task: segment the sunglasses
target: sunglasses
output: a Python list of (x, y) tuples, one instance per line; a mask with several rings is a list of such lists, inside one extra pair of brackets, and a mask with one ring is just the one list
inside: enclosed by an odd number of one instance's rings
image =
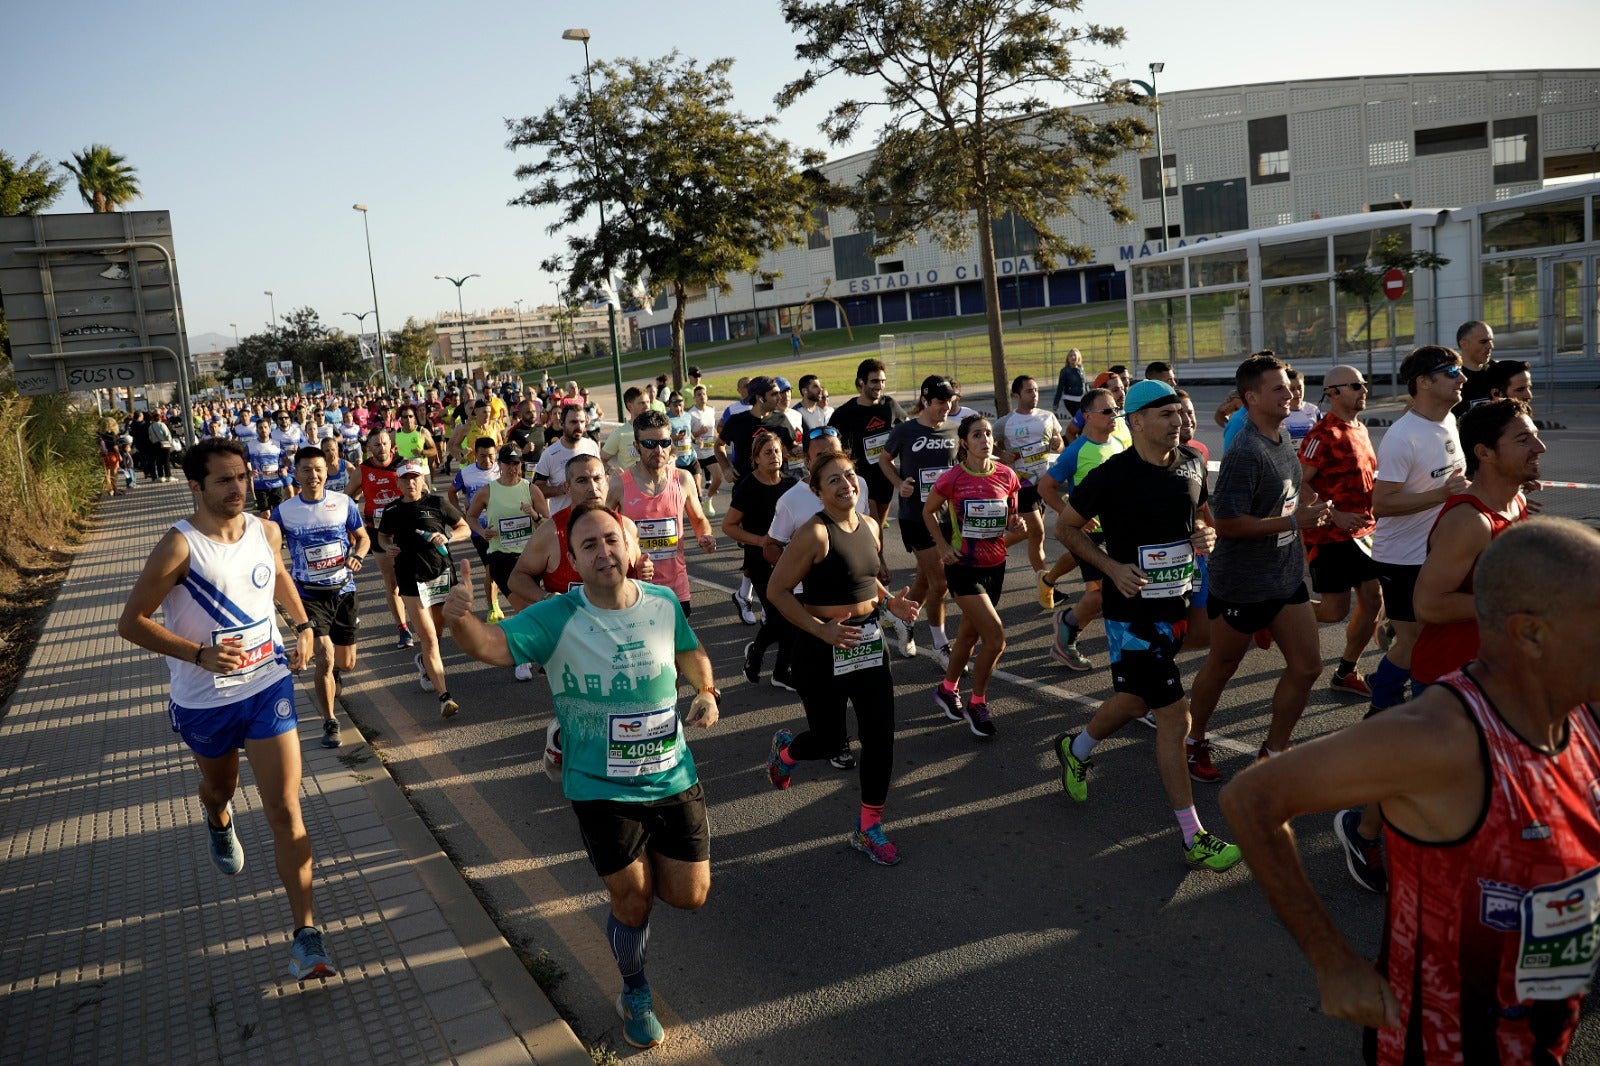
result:
[(640, 447), (658, 450), (664, 450), (673, 447), (673, 441), (669, 439), (636, 439), (635, 444)]
[(1436, 374), (1443, 374), (1452, 379), (1461, 377), (1463, 372), (1462, 367), (1457, 364), (1451, 363), (1441, 365), (1429, 371), (1425, 372), (1425, 376)]
[(810, 441), (820, 439), (824, 436), (838, 438), (839, 432), (835, 427), (829, 426), (815, 427), (806, 433), (806, 440)]
[(1369, 387), (1366, 382), (1357, 382), (1353, 383), (1344, 383), (1327, 386), (1328, 391), (1335, 391), (1346, 388), (1358, 391), (1367, 391)]
[(1108, 408), (1090, 412), (1092, 414), (1118, 416), (1123, 415), (1123, 409), (1114, 406)]

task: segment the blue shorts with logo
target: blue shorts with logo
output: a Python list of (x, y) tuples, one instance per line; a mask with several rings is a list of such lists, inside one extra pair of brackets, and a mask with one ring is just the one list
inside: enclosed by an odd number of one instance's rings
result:
[(1128, 622), (1105, 618), (1104, 623), (1108, 645), (1114, 691), (1138, 697), (1151, 709), (1164, 708), (1182, 699), (1185, 694), (1175, 659), (1183, 644), (1188, 625), (1186, 620), (1161, 622), (1144, 621)]
[(191, 709), (169, 702), (169, 716), (172, 728), (196, 754), (208, 758), (217, 758), (241, 747), (246, 739), (267, 739), (297, 729), (297, 716), (294, 703), (294, 675), (287, 674), (277, 682), (254, 695), (225, 706)]

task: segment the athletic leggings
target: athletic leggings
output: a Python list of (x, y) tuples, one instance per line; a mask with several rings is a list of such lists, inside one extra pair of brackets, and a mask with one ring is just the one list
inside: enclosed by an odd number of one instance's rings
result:
[(774, 567), (763, 559), (756, 560), (747, 555), (745, 570), (764, 609), (764, 620), (753, 641), (755, 658), (759, 661), (769, 647), (776, 645), (778, 650), (773, 675), (786, 680), (791, 673), (791, 661), (793, 645), (793, 625), (767, 599), (767, 585)]
[(806, 714), (808, 729), (795, 737), (788, 748), (791, 758), (802, 761), (830, 758), (840, 752), (847, 738), (846, 703), (854, 704), (860, 750), (858, 763), (863, 804), (881, 806), (885, 803), (892, 770), (894, 734), (894, 692), (886, 656), (883, 664), (839, 676), (833, 674), (833, 648), (807, 633), (796, 630), (792, 675)]

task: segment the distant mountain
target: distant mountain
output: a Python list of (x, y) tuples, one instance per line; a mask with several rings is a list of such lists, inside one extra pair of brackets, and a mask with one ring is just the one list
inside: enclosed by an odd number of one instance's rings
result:
[(214, 350), (223, 351), (233, 346), (235, 340), (230, 336), (214, 332), (189, 335), (188, 339), (189, 351), (193, 355), (208, 353)]

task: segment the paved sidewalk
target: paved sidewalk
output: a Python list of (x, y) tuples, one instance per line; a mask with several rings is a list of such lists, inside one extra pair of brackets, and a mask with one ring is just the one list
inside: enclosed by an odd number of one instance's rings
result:
[(127, 592), (155, 539), (192, 504), (183, 484), (147, 485), (102, 506), (100, 524), (85, 544), (48, 618), (32, 661), (0, 723), (0, 1060), (12, 1062), (269, 1061), (360, 1063), (423, 1062), (589, 1064), (591, 1059), (523, 967), (386, 771), (346, 720), (344, 747), (324, 750), (308, 689), (297, 687), (305, 770), (301, 806), (314, 849), (317, 916), (340, 976), (298, 984), (287, 976), (291, 917), (272, 863), (271, 837), (246, 763), (235, 808), (247, 868), (235, 879), (218, 874), (206, 853), (193, 761), (166, 721), (166, 664), (117, 638), (114, 627)]

